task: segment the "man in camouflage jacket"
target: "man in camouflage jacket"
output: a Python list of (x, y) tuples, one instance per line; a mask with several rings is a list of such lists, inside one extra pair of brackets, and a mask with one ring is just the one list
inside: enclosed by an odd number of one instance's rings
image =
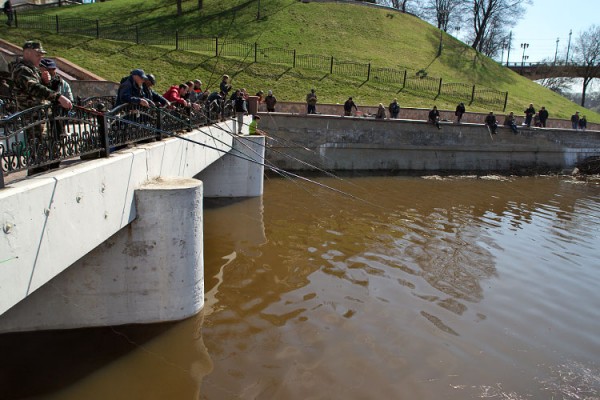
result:
[[(50, 101), (57, 101), (64, 109), (72, 109), (72, 102), (66, 97), (60, 94), (60, 92), (54, 91), (44, 84), (42, 74), (38, 68), (43, 57), (46, 53), (39, 41), (27, 41), (23, 46), (23, 57), (12, 68), (13, 89), (17, 103), (18, 110), (22, 111), (32, 107), (48, 103)], [(49, 75), (46, 80), (46, 83), (50, 81)]]

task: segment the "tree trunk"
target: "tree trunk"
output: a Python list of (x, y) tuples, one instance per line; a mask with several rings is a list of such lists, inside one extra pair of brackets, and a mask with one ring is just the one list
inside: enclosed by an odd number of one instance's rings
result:
[(585, 101), (587, 88), (589, 83), (590, 83), (591, 79), (584, 78), (583, 81), (582, 89), (581, 102), (581, 106), (584, 107), (585, 107)]
[(203, 7), (203, 0), (198, 0), (198, 8), (200, 11)]
[(182, 0), (177, 0), (177, 16), (181, 16), (182, 14)]

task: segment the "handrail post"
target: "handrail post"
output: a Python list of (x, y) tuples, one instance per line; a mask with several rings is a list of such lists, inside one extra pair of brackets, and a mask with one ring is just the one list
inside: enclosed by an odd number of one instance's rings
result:
[(175, 49), (178, 50), (179, 50), (179, 37), (178, 30), (176, 30), (175, 33)]
[(503, 112), (505, 112), (507, 106), (508, 96), (508, 90), (505, 94), (505, 99), (503, 108)]
[(402, 88), (403, 90), (405, 87), (407, 76), (407, 71), (405, 68), (404, 73), (403, 81)]
[(107, 114), (103, 114), (99, 120), (99, 123), (101, 120), (101, 124), (99, 124), (99, 133), (101, 136), (101, 144), (103, 145), (104, 149), (104, 156), (109, 158), (110, 154), (109, 137), (108, 119), (106, 115)]
[(473, 85), (472, 90), (471, 99), (469, 104), (472, 104), (474, 102), (474, 98), (475, 94), (476, 85)]
[(330, 69), (330, 74), (334, 73), (333, 72), (334, 58), (335, 57), (331, 56)]
[(156, 126), (159, 131), (156, 138), (158, 140), (162, 140), (165, 136), (163, 135), (162, 128), (162, 114), (161, 109), (157, 109), (156, 111), (157, 113)]
[(296, 68), (296, 49), (294, 49), (293, 52), (293, 68)]
[(367, 79), (368, 82), (370, 80), (371, 68), (371, 63), (368, 63)]
[(219, 53), (218, 55), (218, 37), (215, 37), (215, 57), (218, 57)]
[(97, 18), (95, 22), (96, 28), (96, 39), (99, 39), (100, 36), (99, 21)]
[(438, 98), (441, 94), (442, 84), (442, 78), (440, 78), (439, 83), (437, 96)]
[(13, 9), (13, 15), (15, 24), (15, 28), (18, 28), (18, 22), (17, 13), (16, 9)]
[(55, 20), (56, 32), (58, 35), (59, 31), (59, 16), (57, 15), (55, 15)]
[(256, 64), (257, 60), (257, 51), (258, 45), (256, 41), (254, 44), (254, 61)]

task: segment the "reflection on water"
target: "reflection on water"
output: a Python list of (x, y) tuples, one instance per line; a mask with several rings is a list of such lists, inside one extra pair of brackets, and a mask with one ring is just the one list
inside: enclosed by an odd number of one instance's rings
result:
[[(91, 330), (67, 341), (76, 343), (74, 355), (65, 343), (46, 344), (46, 333), (29, 342), (15, 335), (11, 343), (59, 348), (52, 354), (38, 356), (47, 365), (76, 364), (72, 371), (57, 373), (66, 382), (31, 391), (27, 394), (54, 393), (40, 397), (56, 399), (294, 399), (403, 398), (410, 399), (529, 398), (600, 399), (600, 295), (596, 284), (600, 275), (600, 184), (553, 177), (522, 178), (472, 177), (357, 177), (344, 180), (324, 178), (318, 180), (363, 199), (359, 201), (306, 183), (276, 178), (267, 179), (263, 198), (229, 201), (206, 201), (204, 221), (206, 306), (202, 316), (174, 324), (138, 327), (145, 334), (129, 341), (112, 331)], [(39, 378), (19, 369), (14, 373), (24, 385)], [(0, 354), (10, 345), (0, 336)], [(131, 346), (119, 346), (118, 339)]]
[[(346, 181), (318, 180), (362, 198), (364, 202), (350, 200), (323, 189), (281, 179), (268, 181), (262, 207), (266, 240), (213, 240), (211, 231), (221, 224), (222, 216), (239, 213), (245, 220), (252, 211), (218, 207), (206, 213), (206, 248), (215, 263), (206, 264), (207, 276), (222, 274), (215, 296), (223, 307), (205, 320), (206, 343), (216, 368), (204, 380), (202, 398), (373, 398), (375, 387), (379, 398), (546, 398), (559, 394), (566, 397), (561, 376), (567, 365), (582, 365), (574, 379), (590, 383), (571, 393), (573, 397), (596, 396), (600, 388), (597, 362), (600, 347), (598, 309), (600, 298), (594, 284), (600, 273), (597, 255), (600, 214), (600, 191), (595, 183), (584, 184), (560, 178), (498, 178), (478, 179), (466, 177), (430, 179), (394, 177), (365, 177)], [(236, 260), (218, 259), (231, 253), (235, 246)]]

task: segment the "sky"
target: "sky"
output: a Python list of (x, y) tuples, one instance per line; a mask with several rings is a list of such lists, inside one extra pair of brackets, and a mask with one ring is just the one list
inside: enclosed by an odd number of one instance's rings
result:
[[(565, 60), (569, 38), (569, 31), (572, 30), (570, 54), (571, 58), (574, 43), (577, 36), (591, 26), (600, 24), (600, 0), (533, 0), (532, 5), (528, 6), (524, 16), (512, 30), (512, 46), (509, 62), (521, 62), (523, 54), (521, 43), (528, 43), (529, 47), (525, 51), (525, 55), (529, 57), (526, 62), (535, 62), (550, 58), (553, 62), (557, 44), (555, 40), (559, 39), (557, 60)], [(505, 52), (503, 61), (506, 62), (507, 55)]]

